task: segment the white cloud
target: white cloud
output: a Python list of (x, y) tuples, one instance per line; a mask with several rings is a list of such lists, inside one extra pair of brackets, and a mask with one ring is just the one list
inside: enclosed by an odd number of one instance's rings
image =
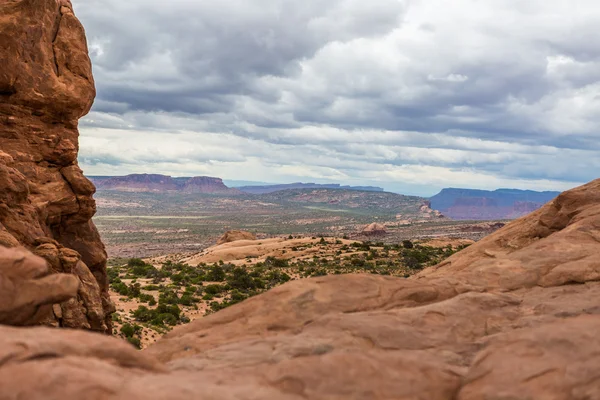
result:
[(267, 181), (334, 179), (363, 184), (380, 182), (391, 188), (430, 191), (446, 186), (564, 188), (595, 178), (600, 166), (600, 49), (595, 45), (599, 42), (600, 4), (595, 1), (445, 0), (318, 0), (196, 1), (173, 0), (168, 6), (156, 0), (73, 0), (77, 12), (86, 27), (99, 91), (94, 111), (82, 122), (81, 157), (88, 174), (143, 172), (220, 175), (226, 178)]

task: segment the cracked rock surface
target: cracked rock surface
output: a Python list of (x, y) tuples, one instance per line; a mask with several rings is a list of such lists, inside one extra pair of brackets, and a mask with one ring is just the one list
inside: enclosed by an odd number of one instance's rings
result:
[(109, 331), (112, 306), (107, 292), (106, 253), (97, 231), (91, 220), (95, 212), (94, 187), (83, 175), (77, 164), (78, 140), (78, 119), (89, 111), (95, 95), (94, 84), (84, 29), (73, 13), (69, 0), (2, 0), (0, 5), (0, 245), (8, 247), (24, 246), (47, 259), (55, 273), (62, 272), (73, 274), (81, 283), (78, 295), (67, 303), (57, 304), (55, 316), (44, 321), (48, 324), (73, 328), (86, 328), (101, 331)]

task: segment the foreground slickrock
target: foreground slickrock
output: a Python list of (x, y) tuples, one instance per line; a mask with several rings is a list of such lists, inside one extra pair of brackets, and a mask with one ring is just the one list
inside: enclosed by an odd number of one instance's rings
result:
[[(600, 399), (600, 222), (600, 179), (563, 194), (536, 212), (510, 224), (439, 265), (409, 279), (372, 275), (342, 275), (295, 281), (172, 331), (151, 348), (140, 352), (113, 338), (86, 332), (71, 332), (42, 328), (0, 328), (0, 398), (57, 399), (73, 398), (102, 399), (416, 399), (428, 400)], [(0, 257), (3, 263), (15, 256), (14, 252)], [(26, 262), (36, 262), (29, 255)]]
[(78, 297), (54, 307), (55, 313), (45, 323), (75, 328), (85, 328), (106, 331), (111, 307), (107, 291), (106, 256), (103, 245), (91, 220), (95, 212), (94, 187), (83, 175), (77, 164), (78, 140), (77, 120), (89, 111), (95, 95), (94, 82), (83, 28), (75, 16), (68, 0), (37, 0), (13, 1), (1, 0), (0, 5), (0, 245), (11, 247), (23, 245), (48, 260), (54, 273), (65, 272), (77, 276), (81, 282)]

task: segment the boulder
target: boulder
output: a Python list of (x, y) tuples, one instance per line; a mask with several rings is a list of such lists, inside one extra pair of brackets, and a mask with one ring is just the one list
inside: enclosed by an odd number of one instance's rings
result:
[(216, 244), (219, 245), (236, 241), (243, 240), (255, 240), (257, 239), (256, 235), (250, 232), (238, 230), (230, 230), (232, 231), (227, 231), (224, 235), (220, 237)]

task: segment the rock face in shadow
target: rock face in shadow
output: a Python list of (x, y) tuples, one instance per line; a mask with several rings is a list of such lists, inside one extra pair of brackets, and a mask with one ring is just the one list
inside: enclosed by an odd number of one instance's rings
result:
[(54, 325), (76, 328), (89, 328), (100, 331), (107, 331), (111, 306), (107, 291), (106, 265), (106, 253), (97, 231), (91, 220), (96, 210), (92, 196), (96, 188), (83, 175), (77, 164), (78, 142), (78, 119), (89, 111), (95, 95), (95, 90), (84, 30), (75, 16), (69, 0), (0, 1), (0, 145), (0, 245), (11, 247), (22, 245), (47, 259), (54, 273), (63, 272), (75, 275), (81, 282), (78, 297), (55, 307), (54, 317), (47, 321)]
[(564, 193), (540, 210), (510, 224), (440, 264), (409, 279), (375, 275), (337, 275), (294, 281), (172, 331), (150, 348), (139, 353), (118, 340), (91, 333), (29, 328), (0, 327), (0, 398), (57, 399), (84, 397), (95, 399), (361, 399), (488, 400), (525, 399), (581, 400), (600, 399), (600, 180)]

